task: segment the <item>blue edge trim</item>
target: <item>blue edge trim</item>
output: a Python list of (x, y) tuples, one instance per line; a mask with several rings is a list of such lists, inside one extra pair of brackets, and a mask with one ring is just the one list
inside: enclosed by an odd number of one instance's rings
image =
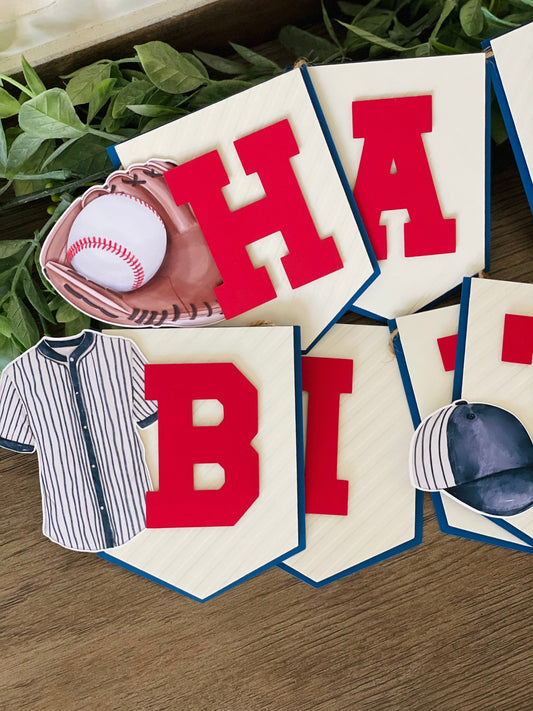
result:
[(376, 280), (380, 273), (380, 269), (360, 214), (351, 190), (325, 117), (306, 65), (302, 66), (300, 71), (317, 117), (344, 191), (354, 216), (374, 272), (363, 284), (333, 319), (303, 353), (308, 353), (327, 331), (331, 329), (343, 314), (351, 310), (352, 303)]
[(106, 151), (110, 159), (115, 170), (119, 169), (121, 165), (121, 162), (118, 156), (116, 149), (116, 145), (112, 145), (107, 148)]
[[(523, 152), (522, 147), (512, 115), (512, 114), (494, 56), (487, 59), (488, 72), (507, 131), (517, 166), (531, 211), (533, 212), (533, 181)], [(482, 43), (483, 50), (490, 48), (491, 39)]]
[(0, 437), (0, 446), (6, 449), (19, 453), (32, 453), (35, 451), (35, 447), (31, 445), (28, 445), (11, 440), (6, 439)]
[(104, 552), (97, 553), (97, 556), (127, 570), (198, 602), (205, 602), (242, 583), (268, 569), (277, 565), (280, 561), (305, 549), (305, 510), (303, 426), (302, 385), (301, 342), (300, 327), (296, 326), (293, 329), (295, 404), (295, 412), (297, 456), (298, 526), (298, 543), (296, 547), (212, 594), (204, 598), (200, 598), (186, 591), (116, 558), (111, 554)]
[[(307, 583), (315, 588), (319, 588), (329, 584), (334, 581), (345, 577), (417, 546), (422, 542), (423, 532), (423, 495), (421, 491), (416, 491), (415, 498), (415, 516), (414, 537), (407, 541), (380, 554), (347, 569), (341, 572), (318, 582), (308, 577), (291, 567), (286, 563), (280, 563), (279, 567), (299, 579)], [(413, 406), (418, 413), (414, 396), (409, 399), (409, 395), (407, 395), (412, 418), (413, 416)], [(406, 367), (402, 351), (396, 351), (396, 343), (394, 342), (395, 351), (399, 360), (403, 362), (405, 369)], [(391, 332), (396, 326), (395, 322), (390, 322), (394, 325), (390, 328)]]
[(136, 423), (142, 429), (146, 428), (158, 420), (158, 412), (156, 411), (144, 419)]

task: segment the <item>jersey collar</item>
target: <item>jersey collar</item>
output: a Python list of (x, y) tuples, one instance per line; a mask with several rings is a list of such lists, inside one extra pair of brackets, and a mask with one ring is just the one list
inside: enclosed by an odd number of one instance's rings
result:
[[(68, 361), (76, 361), (88, 352), (95, 341), (95, 333), (87, 330), (73, 337), (60, 339), (56, 338), (44, 338), (37, 344), (36, 349), (45, 356), (57, 362), (65, 363)], [(75, 350), (68, 356), (58, 352), (54, 349), (69, 346), (75, 346)]]

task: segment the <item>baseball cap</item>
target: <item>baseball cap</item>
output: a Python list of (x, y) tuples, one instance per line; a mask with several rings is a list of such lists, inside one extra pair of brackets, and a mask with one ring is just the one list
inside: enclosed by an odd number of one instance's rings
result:
[(444, 491), (468, 507), (485, 514), (498, 517), (511, 516), (522, 512), (533, 506), (533, 444), (527, 430), (515, 415), (499, 407), (483, 403), (469, 403), (463, 399), (435, 411), (421, 422), (412, 438), (409, 459), (410, 479), (416, 488), (426, 491)]

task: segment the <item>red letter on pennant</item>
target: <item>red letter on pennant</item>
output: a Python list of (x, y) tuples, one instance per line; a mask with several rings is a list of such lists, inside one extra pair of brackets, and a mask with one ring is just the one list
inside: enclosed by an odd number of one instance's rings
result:
[(443, 218), (421, 135), (432, 131), (432, 95), (419, 96), (359, 101), (353, 102), (353, 137), (365, 139), (354, 191), (355, 197), (378, 261), (387, 259), (387, 227), (380, 224), (381, 213), (388, 210), (408, 209), (410, 220), (404, 227), (406, 257), (422, 256), (456, 252), (456, 220)]
[(293, 290), (344, 267), (332, 236), (320, 239), (289, 159), (300, 152), (288, 120), (284, 120), (237, 140), (234, 144), (246, 174), (258, 173), (266, 197), (234, 211), (230, 210), (221, 189), (230, 183), (218, 151), (213, 151), (172, 169), (163, 174), (177, 204), (190, 203), (224, 282), (215, 292), (226, 318), (230, 318), (276, 298), (276, 292), (265, 267), (254, 268), (245, 246), (281, 230), (289, 252), (281, 261)]
[(337, 479), (338, 442), (340, 393), (352, 393), (353, 361), (346, 359), (311, 357), (303, 357), (302, 362), (303, 388), (309, 394), (308, 405), (305, 464), (305, 513), (321, 514), (348, 515), (348, 481)]
[[(259, 495), (259, 456), (250, 443), (258, 432), (258, 403), (257, 390), (243, 374), (231, 363), (204, 363), (200, 364), (168, 364), (146, 365), (146, 399), (158, 401), (159, 471), (159, 490), (146, 493), (147, 528), (222, 526), (232, 526), (242, 517)], [(217, 426), (193, 426), (193, 400), (217, 398), (224, 406), (224, 419)], [(225, 482), (219, 490), (195, 490), (194, 485), (194, 463), (218, 463), (224, 468)]]
[(458, 336), (457, 334), (448, 336), (439, 338), (438, 337), (437, 342), (445, 371), (448, 372), (453, 371), (455, 368), (456, 355)]
[(533, 364), (533, 317), (524, 315), (506, 314), (505, 317), (502, 356), (502, 361), (507, 362), (521, 364)]

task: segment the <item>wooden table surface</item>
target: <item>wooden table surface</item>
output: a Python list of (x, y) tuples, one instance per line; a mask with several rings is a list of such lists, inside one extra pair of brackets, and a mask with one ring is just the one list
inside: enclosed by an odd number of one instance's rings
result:
[[(533, 556), (440, 534), (429, 496), (425, 497), (424, 538), (422, 545), (316, 591), (276, 567), (202, 605), (92, 555), (68, 551), (42, 537), (37, 457), (0, 451), (2, 492), (1, 551), (0, 709), (14, 711), (142, 710), (217, 711), (399, 710), (420, 711), (533, 710)], [(533, 248), (533, 221), (512, 156), (506, 149), (494, 156), (492, 179), (492, 278), (532, 282)], [(45, 203), (0, 217), (2, 228), (14, 237), (26, 237), (45, 220)]]

